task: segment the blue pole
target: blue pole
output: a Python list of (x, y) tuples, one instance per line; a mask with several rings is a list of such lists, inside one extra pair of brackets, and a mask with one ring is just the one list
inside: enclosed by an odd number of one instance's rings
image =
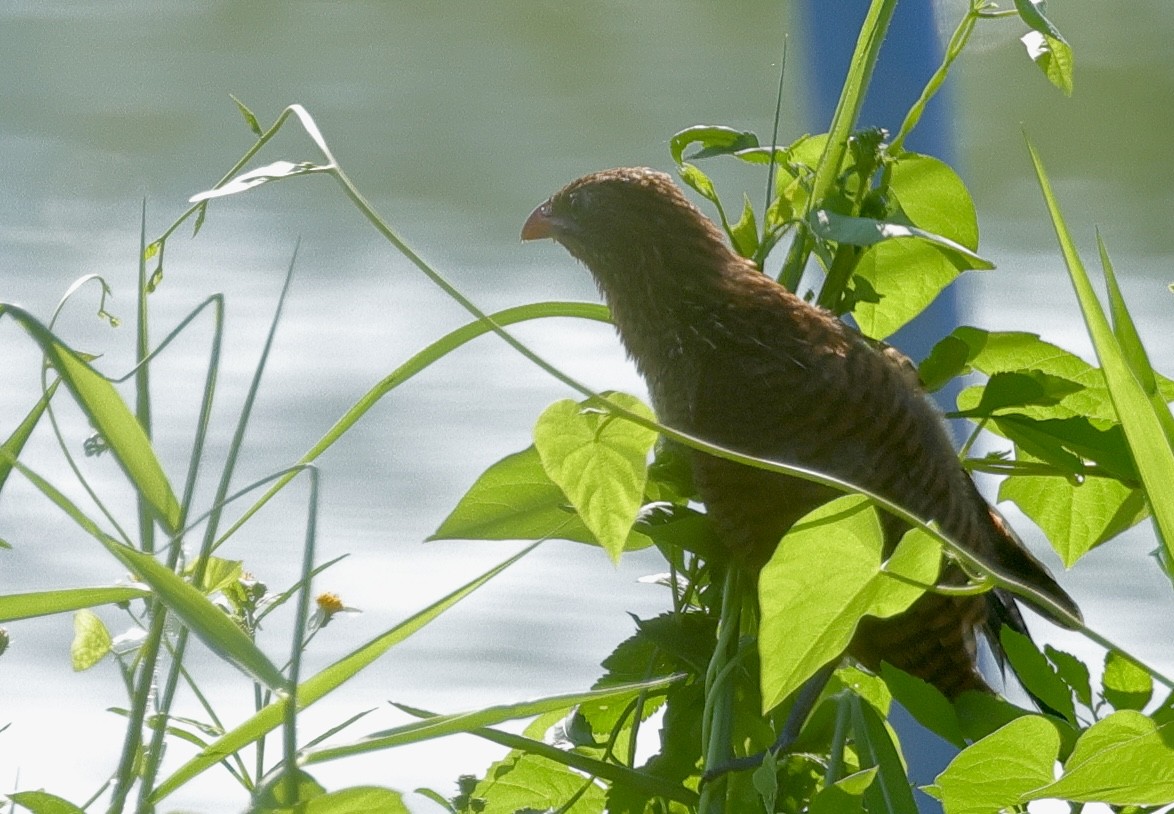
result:
[[(902, 0), (897, 4), (862, 111), (858, 127), (883, 127), (895, 135), (907, 112), (942, 59), (932, 0)], [(870, 4), (869, 0), (800, 0), (799, 23), (808, 58), (807, 71), (810, 90), (807, 100), (810, 126), (817, 133), (828, 128), (863, 20)], [(912, 781), (920, 785), (931, 782), (957, 753), (954, 747), (919, 726), (905, 711), (895, 706), (891, 721), (900, 734)], [(958, 301), (952, 286), (944, 291), (924, 313), (888, 340), (915, 360), (923, 359), (935, 341), (958, 324)], [(931, 155), (956, 166), (952, 128), (952, 96), (948, 83), (928, 105), (919, 124), (903, 145), (907, 150)], [(941, 812), (941, 806), (934, 800), (919, 792), (915, 795), (921, 812)], [(952, 403), (955, 392), (942, 395)]]

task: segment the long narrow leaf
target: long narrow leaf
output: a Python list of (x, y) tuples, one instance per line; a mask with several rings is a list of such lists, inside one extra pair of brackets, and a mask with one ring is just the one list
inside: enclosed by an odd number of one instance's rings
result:
[[(503, 327), (520, 322), (549, 317), (572, 317), (604, 322), (610, 320), (607, 307), (593, 303), (559, 302), (540, 302), (505, 309), (488, 316), (486, 320), (477, 320), (454, 330), (417, 353), (363, 395), (297, 463), (304, 464), (312, 462), (330, 447), (384, 396), (438, 360), (472, 340), (494, 330), (494, 326)], [(292, 472), (280, 479), (223, 534), (221, 539), (229, 537), (261, 508), (295, 476), (296, 472)]]
[[(698, 795), (691, 790), (645, 771), (638, 771), (619, 764), (602, 761), (575, 751), (566, 750), (554, 745), (523, 736), (487, 727), (469, 730), (470, 734), (511, 749), (546, 758), (557, 763), (608, 781), (617, 785), (622, 785), (651, 796), (658, 796), (674, 800), (690, 806), (696, 805)], [(394, 704), (397, 708), (421, 718), (432, 719), (439, 716), (399, 704)]]
[[(13, 459), (18, 458), (33, 430), (46, 410), (61, 381), (57, 380), (50, 385), (41, 398), (2, 445)], [(5, 459), (0, 461), (0, 492), (13, 468)]]
[(490, 707), (475, 711), (438, 716), (378, 733), (351, 744), (314, 750), (303, 754), (303, 764), (318, 763), (358, 754), (363, 754), (490, 726), (507, 721), (532, 717), (556, 710), (561, 710), (582, 704), (604, 702), (665, 689), (679, 679), (679, 675), (644, 682), (628, 684), (580, 693), (546, 697), (538, 700)]
[(14, 465), (45, 495), (118, 559), (142, 581), (151, 587), (159, 599), (216, 653), (240, 669), (272, 689), (282, 689), (286, 683), (284, 676), (234, 622), (219, 608), (193, 587), (152, 557), (129, 547), (106, 534), (61, 492), (39, 475), (18, 462)]
[[(299, 685), (297, 692), (298, 704), (303, 709), (336, 689), (393, 647), (409, 637), (533, 550), (537, 543), (527, 547), (475, 579), (383, 633)], [(234, 753), (263, 737), (282, 723), (287, 700), (281, 699), (267, 706), (217, 740), (177, 770), (157, 787), (151, 797), (151, 802), (158, 802), (207, 769)]]
[(1149, 397), (1155, 413), (1162, 425), (1169, 443), (1174, 444), (1174, 416), (1159, 390), (1157, 377), (1128, 308), (1121, 293), (1107, 249), (1098, 231), (1097, 238), (1099, 252), (1107, 289), (1114, 332), (1125, 356), (1139, 382)]
[(1174, 453), (1149, 398), (1133, 372), (1107, 320), (1078, 254), (1039, 156), (1029, 140), (1028, 148), (1087, 327), (1103, 371), (1108, 389), (1139, 471), (1160, 536), (1165, 547), (1167, 564), (1174, 564)]
[(0, 315), (8, 313), (33, 337), (67, 386), (93, 425), (98, 430), (137, 490), (148, 502), (158, 518), (170, 532), (174, 533), (180, 525), (180, 505), (142, 427), (112, 384), (92, 368), (27, 311), (11, 304), (0, 304)]
[(119, 586), (114, 587), (79, 588), (51, 591), (32, 592), (0, 596), (0, 621), (6, 622), (66, 612), (79, 609), (124, 602), (149, 596), (150, 592), (145, 589)]

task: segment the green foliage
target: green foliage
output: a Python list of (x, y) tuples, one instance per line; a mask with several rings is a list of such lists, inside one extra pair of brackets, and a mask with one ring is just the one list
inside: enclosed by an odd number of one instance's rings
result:
[(883, 542), (879, 518), (866, 499), (850, 495), (824, 505), (796, 524), (783, 540), (760, 575), (758, 591), (762, 617), (759, 640), (762, 657), (762, 691), (765, 710), (772, 709), (790, 696), (821, 667), (845, 651), (859, 620), (866, 615), (886, 617), (902, 612), (923, 593), (919, 585), (931, 585), (936, 580), (941, 555), (935, 542), (914, 532), (906, 536), (887, 562), (882, 562)]
[[(1174, 799), (1174, 693), (1154, 705), (1154, 686), (1174, 683), (1081, 624), (1073, 626), (1107, 650), (1099, 685), (1079, 658), (1004, 629), (1000, 641), (1012, 668), (1046, 714), (1034, 714), (993, 695), (967, 693), (952, 702), (921, 680), (883, 664), (878, 677), (837, 663), (862, 618), (898, 615), (925, 591), (1025, 590), (963, 557), (974, 584), (937, 586), (943, 556), (961, 558), (933, 528), (915, 522), (891, 554), (883, 549), (879, 514), (866, 496), (846, 495), (803, 518), (782, 540), (753, 590), (726, 561), (717, 533), (698, 506), (689, 474), (689, 446), (738, 457), (658, 425), (650, 409), (626, 394), (593, 392), (513, 338), (510, 325), (553, 316), (606, 321), (602, 305), (534, 302), (488, 316), (410, 249), (369, 206), (335, 159), (309, 113), (294, 104), (267, 129), (234, 98), (256, 142), (217, 185), (190, 198), (193, 206), (156, 240), (140, 245), (134, 407), (97, 363), (27, 311), (0, 303), (0, 314), (23, 326), (47, 362), (42, 395), (0, 446), (0, 490), (14, 472), (27, 479), (137, 581), (131, 586), (75, 587), (0, 597), (0, 622), (74, 612), (74, 668), (116, 663), (128, 687), (126, 734), (108, 791), (109, 811), (148, 810), (213, 767), (223, 766), (252, 797), (251, 812), (407, 811), (399, 791), (367, 785), (327, 791), (311, 773), (315, 765), (456, 734), (471, 734), (509, 750), (481, 778), (463, 778), (453, 800), (428, 789), (420, 793), (452, 812), (546, 811), (681, 814), (727, 810), (818, 814), (916, 811), (899, 740), (886, 720), (893, 699), (961, 751), (926, 792), (940, 798), (948, 814), (1011, 809), (1049, 798), (1124, 806), (1160, 806)], [(193, 497), (219, 357), (223, 301), (212, 296), (152, 348), (148, 344), (146, 295), (162, 283), (166, 243), (188, 218), (195, 233), (219, 199), (312, 174), (328, 174), (383, 237), (474, 319), (397, 367), (350, 408), (297, 462), (230, 496), (228, 489), (266, 357), (259, 362), (211, 502), (197, 506)], [(752, 132), (707, 124), (673, 135), (669, 152), (683, 182), (711, 203), (734, 248), (794, 290), (812, 259), (825, 275), (810, 297), (880, 340), (911, 321), (963, 272), (992, 268), (981, 254), (974, 205), (958, 174), (938, 159), (905, 151), (903, 144), (979, 23), (1015, 13), (1029, 25), (1028, 52), (1056, 87), (1072, 92), (1072, 50), (1035, 1), (1016, 0), (1014, 12), (972, 0), (933, 76), (896, 135), (859, 128), (857, 118), (894, 2), (876, 0), (868, 13), (829, 133), (769, 145)], [(467, 342), (490, 332), (581, 397), (552, 404), (534, 425), (534, 445), (494, 463), (472, 485), (430, 539), (526, 540), (534, 544), (308, 676), (300, 675), (301, 656), (344, 601), (324, 594), (310, 617), (310, 583), (329, 563), (314, 562), (316, 460), (382, 398)], [(927, 391), (967, 378), (954, 415), (992, 432), (999, 451), (965, 466), (1005, 476), (999, 491), (1037, 523), (1067, 565), (1151, 515), (1170, 569), (1174, 523), (1174, 382), (1155, 372), (1119, 289), (1104, 242), (1098, 242), (1109, 302), (1106, 316), (1076, 253), (1037, 153), (1028, 147), (1100, 364), (1099, 368), (1030, 333), (959, 328), (939, 342), (918, 369)], [(360, 711), (308, 739), (297, 730), (299, 711), (330, 694), (551, 537), (599, 546), (615, 561), (627, 550), (657, 546), (671, 611), (645, 620), (606, 658), (592, 690), (441, 715), (395, 704), (417, 720), (342, 741), (336, 736), (366, 716)], [(131, 539), (97, 494), (102, 518), (91, 516), (22, 459), (26, 441), (64, 391), (97, 429), (89, 448), (112, 452), (137, 498), (140, 539)], [(211, 317), (214, 335), (188, 481), (181, 490), (170, 482), (151, 443), (148, 377), (153, 360), (199, 316)], [(213, 552), (300, 474), (311, 481), (302, 569), (293, 584), (272, 592), (239, 562)], [(226, 726), (185, 667), (186, 645), (194, 633), (220, 661), (239, 667), (253, 714)], [(728, 158), (768, 170), (769, 199), (758, 212), (746, 195), (730, 210), (701, 162)], [(246, 168), (289, 120), (298, 122), (322, 157)], [(271, 655), (254, 638), (266, 614), (293, 610), (290, 657)], [(49, 814), (82, 810), (46, 791), (9, 794), (16, 807)], [(792, 750), (767, 752), (803, 694), (811, 695), (811, 714), (795, 723)], [(161, 777), (165, 740), (185, 742), (198, 750), (184, 764)], [(116, 608), (139, 635), (123, 650), (107, 625)], [(180, 685), (199, 699), (204, 717), (180, 717), (173, 710)], [(264, 489), (226, 529), (221, 513)], [(659, 726), (660, 742), (649, 755), (641, 732)], [(522, 735), (496, 727), (529, 719)], [(279, 731), (281, 748), (264, 751), (269, 736)]]

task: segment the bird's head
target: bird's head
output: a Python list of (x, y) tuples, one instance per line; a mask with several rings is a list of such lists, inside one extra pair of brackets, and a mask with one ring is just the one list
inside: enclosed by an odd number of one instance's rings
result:
[(522, 240), (552, 238), (589, 268), (605, 292), (631, 284), (633, 276), (643, 277), (646, 283), (661, 277), (666, 284), (687, 285), (708, 268), (718, 267), (732, 255), (717, 227), (692, 204), (667, 174), (647, 168), (617, 168), (587, 175), (572, 182), (537, 207), (526, 220), (521, 233)]

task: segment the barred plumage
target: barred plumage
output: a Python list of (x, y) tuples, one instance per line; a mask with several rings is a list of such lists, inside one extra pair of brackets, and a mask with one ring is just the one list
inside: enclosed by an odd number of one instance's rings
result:
[[(960, 465), (942, 418), (920, 389), (913, 364), (892, 349), (878, 349), (831, 314), (793, 295), (728, 248), (720, 231), (691, 204), (666, 174), (640, 168), (603, 171), (574, 181), (537, 208), (523, 227), (523, 239), (554, 238), (589, 268), (610, 308), (620, 337), (648, 384), (658, 416), (668, 425), (747, 454), (797, 464), (859, 484), (940, 525), (944, 532), (981, 558), (1037, 588), (1078, 617), (1077, 606), (986, 503)], [(976, 667), (976, 636), (998, 617), (1023, 625), (1010, 596), (994, 594), (952, 598), (927, 593), (898, 617), (862, 620), (848, 652), (871, 670), (885, 660), (927, 681), (951, 698), (965, 690), (988, 690)], [(789, 527), (811, 509), (839, 495), (834, 489), (699, 454), (693, 455), (694, 481), (722, 540), (740, 564), (757, 573)], [(949, 566), (941, 579), (958, 582), (964, 578), (958, 566)], [(901, 525), (885, 523), (893, 539)]]

